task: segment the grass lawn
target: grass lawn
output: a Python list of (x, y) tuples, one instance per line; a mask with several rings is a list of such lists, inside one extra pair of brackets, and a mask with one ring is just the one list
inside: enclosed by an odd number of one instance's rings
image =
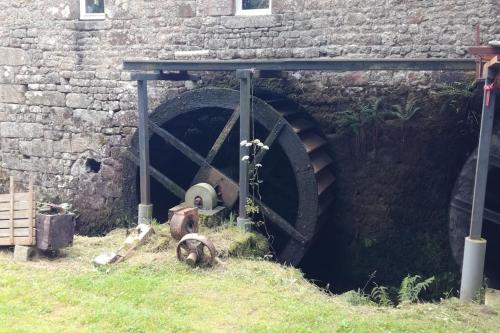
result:
[(95, 269), (91, 263), (92, 258), (103, 251), (117, 249), (126, 236), (124, 230), (117, 230), (104, 237), (98, 238), (76, 237), (73, 247), (62, 251), (61, 256), (55, 259), (39, 258), (27, 263), (15, 263), (9, 250), (0, 250), (0, 332), (237, 332), (500, 332), (500, 304), (493, 308), (474, 304), (462, 305), (455, 298), (436, 303), (406, 305), (396, 308), (350, 305), (344, 296), (331, 296), (304, 279), (298, 270), (262, 260), (226, 258), (212, 269), (191, 269), (174, 258), (175, 243), (167, 239), (158, 248), (146, 247), (126, 262), (104, 269)]

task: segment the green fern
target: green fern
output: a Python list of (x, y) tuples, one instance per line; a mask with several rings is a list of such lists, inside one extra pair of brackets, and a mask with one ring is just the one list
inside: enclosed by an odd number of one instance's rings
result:
[(379, 286), (377, 285), (372, 289), (371, 294), (371, 299), (375, 301), (378, 305), (387, 307), (392, 306), (394, 305), (389, 295), (388, 288), (383, 286)]
[(439, 86), (436, 95), (440, 96), (455, 97), (470, 97), (474, 95), (474, 90), (476, 86), (475, 80), (468, 82), (454, 82), (451, 84), (446, 84)]
[(420, 109), (420, 107), (416, 106), (416, 103), (414, 99), (410, 99), (404, 104), (406, 105), (392, 105), (393, 111), (394, 112), (389, 112), (385, 115), (395, 118), (399, 119), (405, 122), (411, 120)]
[(351, 132), (357, 134), (359, 133), (359, 130), (362, 124), (362, 121), (358, 113), (352, 110), (348, 110), (344, 112), (338, 112), (336, 115), (337, 120), (336, 123), (341, 132)]
[(421, 276), (417, 275), (413, 276), (407, 275), (403, 280), (401, 284), (400, 288), (398, 292), (398, 298), (400, 303), (413, 303), (419, 301), (419, 296), (421, 292), (426, 290), (432, 283), (435, 279), (433, 276), (423, 281), (419, 282), (421, 280)]
[(352, 290), (345, 293), (346, 297), (346, 300), (349, 304), (357, 306), (358, 305), (374, 305), (374, 302), (371, 300), (370, 295), (366, 294), (363, 290), (359, 289), (357, 290)]

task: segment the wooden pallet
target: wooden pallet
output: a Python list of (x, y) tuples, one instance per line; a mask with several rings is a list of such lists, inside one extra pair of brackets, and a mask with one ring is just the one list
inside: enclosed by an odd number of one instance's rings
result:
[(35, 214), (35, 196), (33, 190), (33, 183), (30, 177), (28, 192), (20, 193), (16, 193), (14, 189), (14, 178), (10, 176), (10, 190), (8, 194), (0, 194), (0, 246), (23, 245), (36, 245)]

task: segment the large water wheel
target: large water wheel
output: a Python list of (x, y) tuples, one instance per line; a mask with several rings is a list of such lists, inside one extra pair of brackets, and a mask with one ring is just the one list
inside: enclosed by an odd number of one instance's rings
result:
[[(482, 236), (487, 240), (487, 246), (485, 264), (485, 273), (490, 287), (500, 288), (500, 265), (498, 259), (498, 255), (500, 252), (500, 126), (496, 126), (493, 133), (490, 157), (483, 224)], [(458, 264), (462, 264), (464, 239), (469, 233), (472, 203), (475, 174), (477, 159), (477, 148), (467, 160), (463, 167), (453, 190), (450, 207), (450, 219), (449, 226), (450, 242), (453, 254)]]
[[(334, 179), (330, 169), (332, 161), (326, 150), (326, 142), (310, 117), (296, 104), (270, 93), (264, 93), (253, 99), (254, 128), (255, 136), (266, 143), (271, 149), (262, 158), (261, 178), (265, 181), (261, 184), (262, 211), (266, 224), (261, 230), (271, 236), (272, 245), (280, 261), (295, 264), (299, 263), (318, 228), (318, 220), (333, 200), (332, 187)], [(184, 191), (195, 182), (208, 182), (220, 193), (220, 203), (232, 208), (238, 200), (239, 131), (238, 116), (239, 92), (231, 89), (215, 88), (205, 88), (184, 93), (161, 105), (151, 115), (150, 159), (152, 180), (151, 187), (154, 216), (161, 221), (165, 221), (168, 209), (182, 200)], [(132, 151), (137, 157), (137, 137), (133, 139)], [(131, 185), (132, 178), (125, 181)]]

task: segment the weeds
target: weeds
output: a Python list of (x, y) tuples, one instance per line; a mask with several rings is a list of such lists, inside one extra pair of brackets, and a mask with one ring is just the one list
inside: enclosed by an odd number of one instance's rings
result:
[(480, 111), (475, 105), (475, 101), (482, 95), (481, 89), (477, 89), (477, 85), (475, 80), (468, 82), (452, 82), (454, 83), (440, 86), (435, 94), (436, 96), (444, 98), (446, 100), (442, 105), (441, 112), (451, 108), (456, 113), (463, 114), (466, 122), (470, 127), (474, 128), (479, 125)]
[[(365, 284), (362, 289), (354, 290), (345, 293), (347, 302), (353, 305), (376, 305), (386, 307), (393, 307), (399, 304), (416, 303), (420, 301), (420, 294), (424, 291), (434, 282), (435, 278), (431, 277), (425, 280), (421, 281), (421, 276), (417, 275), (412, 276), (410, 275), (406, 276), (402, 281), (399, 289), (379, 285), (373, 281), (375, 277), (376, 272), (373, 272)], [(373, 284), (374, 286), (369, 294), (366, 290), (368, 286)]]

